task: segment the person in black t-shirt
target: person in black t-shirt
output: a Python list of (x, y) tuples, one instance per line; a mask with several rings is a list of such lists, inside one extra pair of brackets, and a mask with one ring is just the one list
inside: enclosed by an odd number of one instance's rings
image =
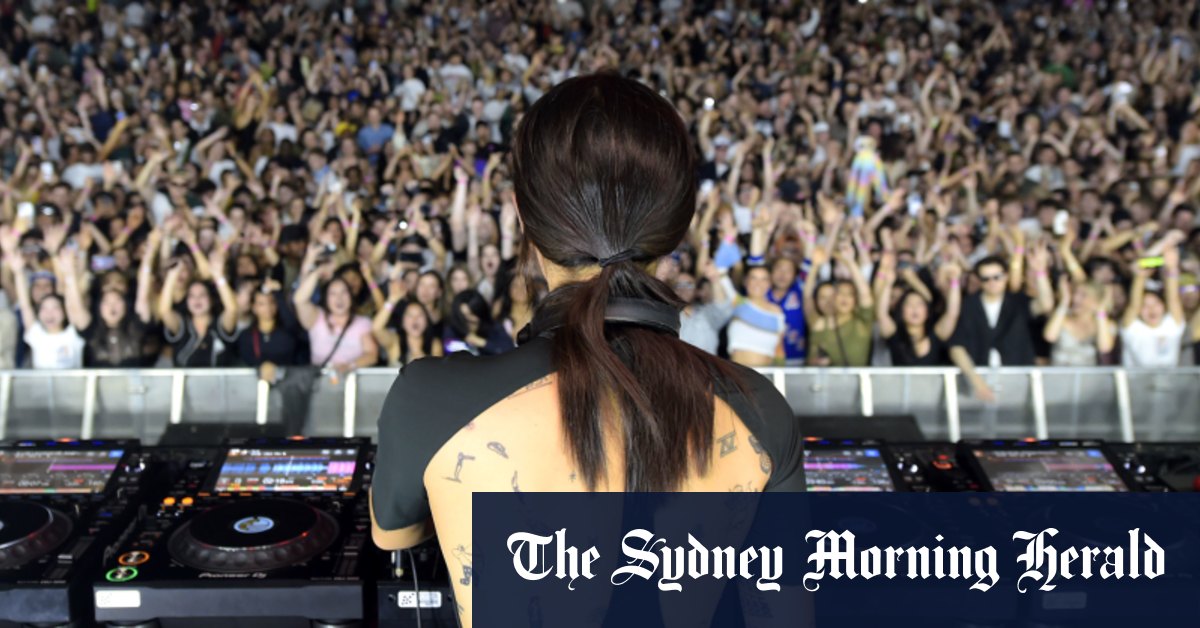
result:
[[(84, 367), (137, 367), (143, 363), (143, 350), (145, 338), (152, 319), (149, 293), (152, 280), (151, 265), (152, 256), (145, 256), (140, 268), (133, 311), (129, 311), (129, 305), (125, 292), (112, 287), (102, 287), (95, 314), (85, 305), (78, 279), (77, 259), (75, 253), (64, 248), (58, 259), (57, 267), (64, 278), (65, 301), (68, 318), (85, 341)], [(150, 247), (157, 246), (157, 231), (151, 233)]]
[(182, 313), (175, 308), (172, 297), (183, 264), (176, 264), (168, 273), (159, 298), (159, 315), (162, 320), (167, 341), (172, 345), (174, 366), (181, 367), (222, 366), (228, 364), (233, 353), (232, 348), (235, 342), (238, 311), (235, 295), (223, 273), (225, 266), (225, 252), (222, 246), (217, 245), (208, 264), (217, 275), (214, 282), (222, 309), (217, 309), (212, 289), (208, 282), (196, 280), (191, 282), (186, 292), (185, 308)]
[(252, 323), (240, 333), (237, 340), (237, 350), (240, 361), (248, 366), (258, 368), (262, 379), (269, 382), (275, 382), (279, 375), (278, 368), (306, 363), (305, 354), (306, 334), (299, 326), (284, 300), (278, 282), (269, 279), (252, 297)]
[[(960, 287), (961, 268), (955, 262), (942, 266), (940, 274), (946, 285), (945, 309), (940, 317), (933, 317), (935, 295), (911, 267), (898, 273), (895, 252), (885, 251), (881, 257), (879, 270), (876, 275), (876, 316), (881, 336), (889, 348), (893, 366), (944, 366), (950, 364), (948, 342), (952, 337), (958, 321), (962, 298)], [(898, 275), (906, 282), (906, 289), (889, 310), (890, 297)]]

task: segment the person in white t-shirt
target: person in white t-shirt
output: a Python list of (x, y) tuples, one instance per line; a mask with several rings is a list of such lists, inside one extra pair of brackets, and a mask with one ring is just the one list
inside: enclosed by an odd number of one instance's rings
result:
[(1122, 362), (1124, 366), (1174, 367), (1179, 364), (1182, 339), (1186, 329), (1186, 320), (1179, 289), (1179, 255), (1172, 236), (1168, 235), (1163, 241), (1166, 245), (1163, 252), (1163, 293), (1147, 291), (1147, 279), (1153, 271), (1135, 265), (1133, 282), (1128, 305), (1123, 316), (1121, 330), (1122, 352)]
[(26, 262), (20, 254), (9, 254), (4, 258), (14, 275), (14, 285), (25, 330), (23, 338), (31, 350), (33, 369), (66, 369), (82, 367), (85, 342), (73, 326), (68, 326), (64, 301), (58, 294), (52, 294), (41, 299), (35, 309), (30, 296), (29, 283), (24, 274)]

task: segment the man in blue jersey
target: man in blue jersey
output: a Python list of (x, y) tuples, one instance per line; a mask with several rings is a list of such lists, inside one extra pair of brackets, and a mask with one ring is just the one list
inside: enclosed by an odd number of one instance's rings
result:
[(767, 299), (782, 308), (786, 322), (786, 329), (784, 337), (785, 360), (788, 366), (802, 366), (806, 360), (805, 318), (803, 308), (803, 282), (805, 277), (800, 273), (794, 261), (789, 258), (783, 257), (774, 260), (771, 266), (771, 288), (767, 294)]

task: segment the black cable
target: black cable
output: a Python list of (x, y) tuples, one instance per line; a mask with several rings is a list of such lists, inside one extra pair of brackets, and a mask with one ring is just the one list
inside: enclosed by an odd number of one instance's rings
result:
[(408, 555), (412, 569), (413, 584), (413, 588), (415, 595), (415, 609), (417, 624), (417, 628), (422, 628), (421, 607), (420, 589), (419, 586), (417, 568), (411, 549), (401, 550)]

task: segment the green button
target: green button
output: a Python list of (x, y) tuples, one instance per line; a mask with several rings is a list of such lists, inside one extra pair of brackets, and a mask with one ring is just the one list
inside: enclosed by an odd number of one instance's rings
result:
[(138, 573), (137, 568), (129, 566), (122, 566), (109, 570), (105, 575), (106, 580), (117, 583), (126, 582), (137, 577)]

